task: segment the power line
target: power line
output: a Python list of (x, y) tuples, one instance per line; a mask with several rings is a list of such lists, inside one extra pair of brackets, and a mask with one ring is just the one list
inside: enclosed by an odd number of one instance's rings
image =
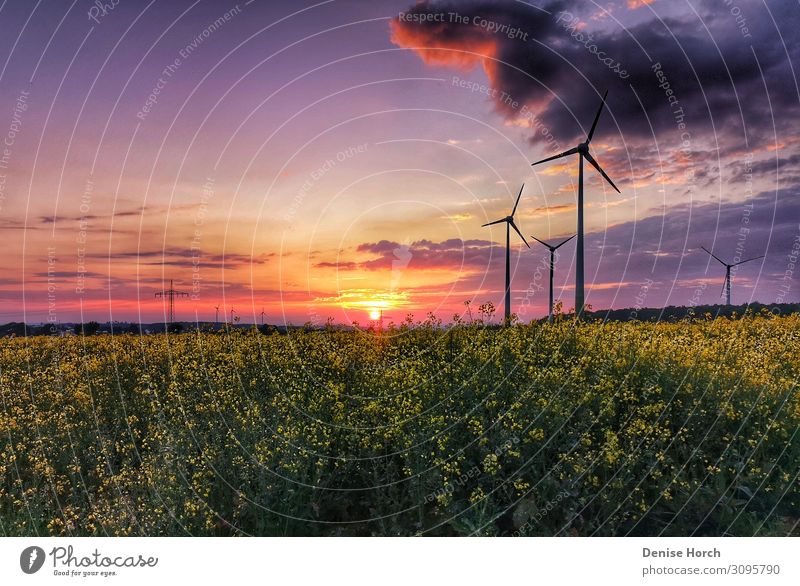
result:
[(155, 293), (155, 298), (168, 299), (168, 324), (174, 323), (174, 303), (175, 297), (189, 297), (188, 293), (181, 291), (175, 290), (173, 286), (173, 280), (170, 280), (170, 288), (159, 292)]

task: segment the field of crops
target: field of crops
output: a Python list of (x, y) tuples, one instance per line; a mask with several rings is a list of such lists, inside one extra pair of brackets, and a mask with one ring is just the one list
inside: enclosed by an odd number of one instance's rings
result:
[(433, 323), (409, 324), (378, 334), (368, 331), (313, 331), (267, 336), (254, 331), (173, 335), (8, 339), (0, 341), (0, 535), (772, 535), (800, 534), (800, 397), (796, 386), (800, 373), (800, 318), (764, 316), (732, 320), (723, 319), (673, 323), (571, 323), (520, 325), (505, 330), (466, 324), (444, 329)]

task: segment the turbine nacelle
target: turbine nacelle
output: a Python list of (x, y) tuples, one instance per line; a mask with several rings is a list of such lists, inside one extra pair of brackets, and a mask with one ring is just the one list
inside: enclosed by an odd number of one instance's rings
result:
[(586, 160), (608, 183), (614, 190), (620, 193), (620, 191), (614, 183), (590, 153), (589, 146), (593, 137), (601, 113), (605, 104), (605, 100), (608, 92), (606, 90), (589, 133), (585, 141), (570, 149), (559, 154), (543, 159), (532, 164), (534, 166), (546, 162), (576, 154), (580, 156), (582, 160)]
[(707, 249), (701, 245), (701, 249), (706, 252), (713, 258), (728, 269), (732, 268), (751, 261), (760, 259), (765, 258), (765, 255), (758, 256), (749, 258), (738, 262), (731, 263), (727, 263)]
[(578, 235), (576, 233), (568, 238), (562, 241), (556, 245), (552, 245), (542, 240), (541, 240), (534, 236), (530, 236), (535, 240), (547, 248), (550, 252), (554, 252), (558, 250), (562, 246), (570, 241)]
[(750, 258), (734, 263), (728, 263), (717, 256), (705, 247), (701, 246), (701, 249), (707, 253), (713, 258), (726, 268), (726, 274), (723, 282), (721, 296), (727, 292), (727, 304), (731, 305), (731, 270), (740, 265), (755, 260), (765, 258), (765, 255)]
[(530, 246), (516, 225), (514, 219), (515, 214), (521, 198), (522, 193), (524, 189), (524, 183), (520, 190), (511, 214), (503, 218), (482, 225), (482, 227), (486, 227), (503, 223), (507, 223), (507, 227), (513, 228), (529, 249)]

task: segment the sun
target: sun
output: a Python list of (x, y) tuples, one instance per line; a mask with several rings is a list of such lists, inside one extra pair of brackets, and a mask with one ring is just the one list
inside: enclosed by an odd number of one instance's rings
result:
[(381, 311), (378, 309), (371, 309), (369, 312), (369, 316), (371, 320), (376, 320), (380, 319), (381, 315)]

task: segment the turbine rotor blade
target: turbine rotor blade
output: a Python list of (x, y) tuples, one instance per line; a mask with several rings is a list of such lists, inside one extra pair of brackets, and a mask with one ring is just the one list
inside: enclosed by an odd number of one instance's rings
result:
[(502, 223), (502, 222), (506, 222), (506, 219), (504, 218), (499, 220), (497, 220), (483, 225), (480, 227), (485, 227)]
[(532, 166), (538, 165), (542, 163), (557, 159), (571, 155), (579, 152), (577, 147), (563, 152), (557, 155), (546, 158), (536, 162), (531, 165)]
[(521, 196), (524, 188), (524, 182), (519, 192), (517, 200), (511, 213), (511, 217), (513, 218), (513, 216), (514, 216), (520, 201)]
[(591, 142), (594, 133), (600, 116), (604, 106), (606, 98), (608, 94), (608, 89), (604, 94), (599, 108), (589, 133), (587, 137), (587, 144)]
[(530, 247), (525, 238), (517, 227), (512, 218), (509, 222), (510, 226), (514, 229), (529, 249)]
[(530, 237), (532, 238), (541, 244), (549, 249), (553, 248), (550, 245), (543, 241), (533, 236)]
[(745, 263), (754, 260), (760, 259), (765, 257), (765, 255), (760, 255), (762, 256), (759, 256), (747, 259), (734, 264), (734, 265), (731, 266), (737, 266)]
[(622, 193), (620, 191), (613, 182), (603, 170), (588, 151), (583, 155), (586, 159), (603, 177), (618, 193)]
[(718, 257), (712, 253), (707, 249), (705, 247), (701, 246), (701, 248), (705, 251), (711, 256), (723, 265), (728, 266), (727, 264)]
[(577, 234), (571, 236), (554, 247), (554, 251), (555, 250), (559, 248), (577, 236)]

